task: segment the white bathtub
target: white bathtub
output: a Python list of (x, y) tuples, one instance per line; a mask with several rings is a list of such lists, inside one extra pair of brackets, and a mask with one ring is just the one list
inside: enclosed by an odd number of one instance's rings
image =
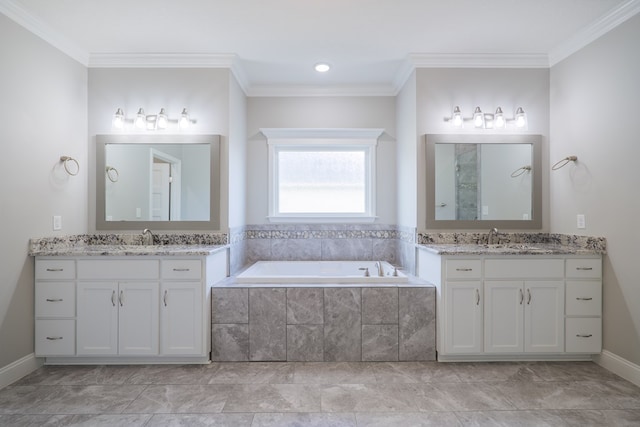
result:
[[(394, 276), (394, 267), (386, 262), (382, 262), (384, 273), (383, 277), (378, 276), (378, 270), (374, 261), (258, 261), (236, 277), (236, 283), (267, 283), (271, 284), (296, 283), (328, 283), (332, 284), (355, 283), (408, 283), (408, 277), (400, 271)], [(368, 268), (369, 276), (364, 275)]]

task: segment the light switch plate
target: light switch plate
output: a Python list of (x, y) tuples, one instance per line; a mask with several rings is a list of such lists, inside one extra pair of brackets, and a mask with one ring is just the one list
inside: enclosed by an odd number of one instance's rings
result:
[(586, 224), (585, 215), (583, 214), (578, 214), (577, 217), (577, 228), (580, 229), (584, 229), (586, 228)]
[(62, 229), (62, 217), (58, 215), (54, 215), (53, 218), (53, 230), (56, 231), (57, 231)]

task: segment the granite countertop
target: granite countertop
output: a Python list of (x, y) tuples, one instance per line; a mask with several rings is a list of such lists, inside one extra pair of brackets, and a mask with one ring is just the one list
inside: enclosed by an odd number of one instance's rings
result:
[(210, 255), (227, 248), (227, 245), (120, 245), (76, 245), (78, 246), (51, 248), (30, 251), (30, 256), (205, 256)]
[(483, 244), (429, 244), (417, 245), (419, 247), (436, 254), (443, 255), (596, 255), (603, 254), (602, 250), (585, 247), (579, 247), (571, 245), (554, 244), (546, 243), (506, 243), (493, 245)]

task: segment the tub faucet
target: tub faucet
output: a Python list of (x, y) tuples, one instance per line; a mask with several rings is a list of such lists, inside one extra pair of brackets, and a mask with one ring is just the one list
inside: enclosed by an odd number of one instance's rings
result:
[(493, 244), (493, 238), (498, 234), (498, 230), (495, 226), (494, 228), (491, 228), (488, 235), (488, 243), (489, 245)]
[(147, 228), (142, 231), (142, 241), (143, 245), (147, 245), (147, 246), (155, 244), (154, 243), (154, 235), (150, 229)]
[(377, 261), (376, 260), (375, 267), (377, 270), (379, 278), (380, 277), (384, 277), (384, 271), (382, 263), (383, 262)]

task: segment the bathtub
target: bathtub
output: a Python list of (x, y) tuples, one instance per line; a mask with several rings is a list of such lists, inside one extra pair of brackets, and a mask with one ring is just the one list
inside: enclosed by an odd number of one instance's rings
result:
[[(384, 273), (383, 277), (378, 276), (378, 272), (375, 261), (258, 261), (236, 277), (236, 283), (284, 284), (289, 283), (303, 284), (310, 283), (329, 283), (333, 284), (356, 283), (408, 283), (408, 277), (399, 271), (394, 275), (395, 268), (387, 262), (382, 262)], [(368, 278), (365, 274), (368, 269)]]

